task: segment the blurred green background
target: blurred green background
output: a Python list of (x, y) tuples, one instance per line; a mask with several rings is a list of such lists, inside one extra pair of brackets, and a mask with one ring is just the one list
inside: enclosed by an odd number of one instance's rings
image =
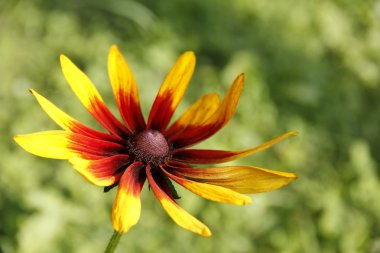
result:
[(0, 8), (0, 252), (10, 253), (59, 252), (103, 252), (112, 232), (110, 213), (115, 191), (105, 194), (98, 188), (89, 184), (64, 161), (44, 159), (28, 154), (12, 141), (12, 135), (58, 128), (44, 113), (27, 89), (36, 89), (70, 114), (92, 126), (97, 126), (75, 97), (61, 74), (58, 57), (60, 53), (66, 54), (89, 75), (112, 110), (116, 112), (106, 68), (107, 53), (111, 44), (117, 44), (127, 59), (137, 79), (144, 112), (148, 112), (161, 82), (178, 56), (187, 49), (197, 53), (197, 67), (194, 77), (177, 114), (203, 94), (214, 91), (223, 96), (233, 79), (241, 72), (246, 72), (246, 85), (234, 117), (228, 126), (201, 146), (216, 149), (242, 149), (257, 145), (288, 130), (299, 130), (300, 136), (283, 141), (271, 149), (238, 161), (232, 164), (250, 164), (278, 170), (296, 172), (300, 177), (289, 186), (270, 193), (255, 195), (253, 205), (241, 207), (209, 202), (178, 188), (182, 197), (179, 204), (208, 225), (214, 234), (211, 238), (203, 238), (177, 227), (168, 217), (147, 187), (143, 190), (142, 216), (138, 225), (122, 238), (117, 252), (258, 252), (263, 253), (286, 252), (345, 252), (380, 252), (380, 137), (379, 133), (380, 119), (380, 1), (331, 1), (193, 0), (156, 1), (46, 0), (14, 1), (1, 0)]

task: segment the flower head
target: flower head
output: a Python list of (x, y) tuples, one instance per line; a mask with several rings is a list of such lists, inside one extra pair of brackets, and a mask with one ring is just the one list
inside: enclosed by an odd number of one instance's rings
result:
[(79, 173), (93, 184), (104, 187), (105, 192), (117, 186), (117, 192), (112, 210), (112, 222), (116, 231), (120, 233), (126, 232), (139, 221), (141, 207), (140, 193), (146, 181), (166, 212), (179, 226), (204, 236), (210, 236), (211, 232), (204, 224), (192, 216), (179, 206), (176, 201), (177, 196), (172, 184), (172, 180), (192, 192), (209, 200), (238, 205), (251, 204), (251, 198), (243, 194), (270, 191), (286, 185), (297, 177), (296, 174), (274, 171), (253, 166), (238, 166), (193, 168), (192, 164), (210, 164), (228, 162), (264, 150), (286, 137), (296, 135), (296, 132), (288, 132), (259, 146), (239, 151), (191, 149), (192, 146), (208, 138), (220, 130), (231, 118), (237, 105), (244, 83), (244, 75), (240, 74), (232, 84), (223, 100), (214, 93), (203, 96), (187, 109), (173, 124), (169, 126), (171, 119), (187, 88), (195, 67), (195, 54), (187, 51), (179, 58), (166, 77), (158, 93), (146, 123), (141, 110), (136, 82), (125, 60), (116, 46), (111, 46), (108, 59), (108, 70), (113, 93), (122, 119), (122, 123), (110, 112), (97, 90), (88, 77), (64, 55), (60, 57), (63, 74), (74, 92), (87, 110), (104, 128), (107, 132), (101, 132), (90, 128), (68, 115), (34, 90), (30, 90), (42, 108), (63, 130), (54, 130), (14, 136), (15, 141), (28, 152), (42, 157), (68, 160)]

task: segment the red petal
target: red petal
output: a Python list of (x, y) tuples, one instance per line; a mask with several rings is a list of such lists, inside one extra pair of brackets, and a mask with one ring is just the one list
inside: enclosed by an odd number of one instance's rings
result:
[(47, 99), (35, 91), (31, 89), (29, 90), (35, 97), (42, 108), (49, 116), (56, 123), (65, 130), (81, 134), (98, 139), (120, 142), (122, 139), (116, 135), (112, 135), (100, 132), (92, 129), (84, 125), (64, 112)]
[(126, 61), (115, 44), (110, 50), (108, 60), (108, 69), (110, 80), (115, 98), (118, 107), (122, 117), (125, 123), (131, 132), (135, 133), (145, 128), (145, 122), (141, 111), (137, 87), (136, 82), (128, 65)]
[(290, 131), (267, 142), (259, 146), (244, 150), (238, 151), (209, 150), (184, 149), (178, 150), (173, 151), (173, 160), (189, 163), (198, 164), (210, 164), (221, 163), (230, 161), (253, 154), (260, 151), (264, 150), (270, 147), (276, 143), (287, 137), (297, 135), (297, 131)]
[(113, 155), (126, 153), (125, 151), (125, 147), (117, 143), (113, 142), (96, 139), (92, 138), (79, 134), (74, 134), (74, 133), (70, 135), (70, 141), (68, 147), (69, 149), (74, 150), (80, 154), (82, 158), (91, 159), (97, 159), (100, 157), (111, 156)]
[(95, 139), (84, 135), (61, 130), (55, 130), (53, 131), (45, 131), (23, 135), (18, 135), (14, 137), (15, 141), (27, 151), (35, 155), (55, 159), (70, 159), (71, 157), (78, 156), (85, 159), (98, 159), (113, 155), (126, 153), (124, 146), (114, 142)]
[(118, 170), (129, 163), (129, 155), (115, 155), (109, 157), (103, 158), (96, 160), (89, 160), (83, 159), (79, 157), (73, 157), (68, 160), (78, 172), (90, 182), (96, 185), (101, 186), (108, 186), (112, 185), (118, 181), (122, 173), (117, 173)]
[(170, 142), (177, 137), (181, 135), (182, 132), (189, 128), (193, 128), (198, 126), (207, 121), (218, 109), (220, 105), (220, 101), (219, 97), (215, 93), (211, 93), (203, 96), (199, 99), (186, 110), (173, 124), (166, 132), (165, 134), (168, 138)]
[(65, 56), (63, 55), (60, 56), (62, 70), (65, 77), (70, 86), (81, 102), (93, 117), (106, 129), (111, 133), (116, 135), (123, 136), (127, 135), (129, 131), (108, 109), (105, 104), (99, 93), (88, 77), (73, 63)]

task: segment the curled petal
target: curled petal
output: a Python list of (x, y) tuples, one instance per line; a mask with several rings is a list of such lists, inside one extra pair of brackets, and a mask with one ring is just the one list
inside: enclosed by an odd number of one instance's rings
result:
[(141, 209), (141, 205), (140, 194), (144, 183), (146, 178), (141, 172), (143, 172), (141, 163), (137, 162), (128, 167), (125, 171), (120, 180), (117, 193), (115, 199), (112, 210), (112, 220), (113, 226), (116, 231), (120, 233), (125, 233), (133, 226), (137, 223), (140, 217)]
[(76, 156), (72, 157), (69, 161), (78, 172), (85, 178), (90, 182), (96, 185), (101, 186), (108, 186), (112, 185), (118, 181), (120, 177), (120, 173), (116, 173), (120, 168), (128, 164), (130, 160), (128, 155), (117, 155), (94, 160), (87, 160)]
[(47, 99), (35, 91), (31, 89), (30, 91), (35, 97), (42, 108), (55, 123), (65, 130), (70, 131), (75, 133), (79, 133), (94, 138), (112, 141), (120, 141), (120, 138), (116, 136), (100, 132), (92, 129), (84, 125), (75, 119), (68, 115), (57, 107), (51, 102)]
[(192, 192), (200, 196), (209, 200), (225, 203), (239, 205), (243, 205), (252, 203), (252, 199), (247, 196), (241, 194), (227, 188), (221, 187), (221, 186), (204, 183), (193, 181), (173, 175), (162, 168), (163, 172), (170, 178), (177, 183), (181, 185)]
[(270, 147), (276, 143), (287, 137), (294, 136), (298, 134), (296, 131), (290, 131), (271, 140), (266, 142), (263, 144), (249, 149), (238, 151), (209, 150), (185, 149), (178, 150), (174, 151), (173, 155), (173, 159), (177, 161), (196, 164), (210, 164), (221, 163), (230, 161), (247, 156), (266, 149)]
[(146, 171), (147, 177), (150, 185), (155, 195), (160, 202), (163, 208), (173, 220), (176, 224), (188, 230), (206, 237), (211, 236), (211, 232), (208, 227), (198, 220), (192, 216), (179, 206), (177, 205), (175, 201), (166, 194), (157, 184), (153, 178), (150, 166), (147, 166)]
[(166, 131), (166, 135), (170, 141), (174, 138), (178, 136), (185, 130), (188, 128), (193, 127), (200, 125), (208, 119), (216, 112), (220, 104), (220, 100), (217, 94), (213, 93), (204, 96), (199, 99), (187, 109), (171, 127)]
[(175, 147), (179, 148), (188, 146), (193, 145), (208, 138), (214, 134), (227, 124), (230, 119), (233, 115), (235, 110), (241, 93), (244, 85), (244, 74), (240, 74), (235, 80), (229, 89), (221, 105), (215, 113), (208, 119), (202, 123), (196, 126), (189, 127), (179, 135), (171, 140)]
[(293, 173), (280, 172), (252, 166), (234, 166), (222, 167), (208, 168), (194, 169), (185, 165), (180, 165), (176, 164), (169, 169), (173, 174), (180, 175), (192, 180), (204, 183), (211, 184), (227, 188), (237, 192), (246, 194), (272, 191), (288, 184), (293, 180), (297, 179), (297, 175)]
[(148, 128), (159, 130), (165, 130), (170, 121), (173, 114), (184, 94), (194, 71), (196, 61), (195, 56), (193, 52), (186, 52), (182, 55), (181, 55), (166, 77), (160, 89), (154, 102), (149, 116), (148, 123)]
[(79, 156), (86, 159), (98, 159), (105, 156), (109, 156), (121, 153), (124, 148), (123, 146), (114, 142), (105, 141), (92, 138), (83, 135), (61, 130), (56, 130), (52, 131), (45, 131), (29, 134), (14, 136), (14, 140), (23, 148), (28, 152), (38, 156), (56, 159), (69, 159), (74, 156)]
[(60, 59), (61, 63), (62, 71), (66, 79), (70, 86), (81, 102), (93, 117), (106, 129), (111, 133), (117, 135), (121, 136), (125, 136), (129, 132), (113, 115), (109, 110), (105, 104), (99, 93), (89, 78), (73, 63), (65, 56), (61, 55)]
[(145, 122), (141, 110), (138, 93), (136, 82), (130, 69), (125, 59), (124, 59), (117, 46), (113, 45), (110, 50), (108, 58), (108, 68), (109, 76), (113, 91), (116, 102), (122, 117), (129, 130), (134, 133), (145, 128)]
[[(173, 188), (171, 188), (175, 186), (171, 185), (170, 184), (169, 179), (162, 173), (154, 173), (156, 174), (152, 175), (155, 182), (158, 186), (168, 197), (174, 201), (175, 201), (175, 195), (173, 195)], [(176, 194), (176, 191), (175, 192)]]

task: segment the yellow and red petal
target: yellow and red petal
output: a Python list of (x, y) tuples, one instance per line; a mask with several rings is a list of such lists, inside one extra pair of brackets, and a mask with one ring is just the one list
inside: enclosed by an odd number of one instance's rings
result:
[(101, 186), (109, 186), (114, 184), (120, 179), (121, 173), (118, 173), (118, 170), (129, 163), (130, 159), (128, 155), (121, 154), (94, 160), (89, 160), (76, 156), (69, 159), (69, 161), (78, 172), (85, 178), (90, 182), (96, 185)]
[(145, 181), (146, 177), (140, 173), (144, 171), (141, 163), (137, 162), (131, 165), (126, 169), (119, 182), (118, 190), (115, 199), (112, 210), (112, 223), (115, 230), (120, 233), (125, 233), (133, 226), (137, 223), (140, 217), (141, 209), (141, 205), (140, 194)]
[(208, 227), (198, 220), (191, 215), (183, 209), (171, 198), (159, 187), (153, 178), (150, 166), (147, 166), (146, 170), (146, 174), (150, 185), (155, 195), (160, 202), (163, 208), (176, 224), (188, 230), (206, 237), (211, 236), (211, 232)]
[(252, 203), (252, 199), (249, 197), (227, 188), (216, 185), (201, 182), (193, 181), (189, 180), (182, 177), (179, 177), (170, 173), (161, 167), (162, 171), (170, 178), (174, 181), (190, 191), (202, 197), (212, 201), (220, 202), (230, 204), (239, 205), (243, 205)]
[(134, 133), (145, 128), (145, 122), (141, 110), (136, 82), (132, 73), (126, 61), (120, 52), (117, 46), (113, 45), (110, 50), (108, 58), (108, 68), (109, 76), (113, 91), (116, 102), (122, 117), (129, 130)]
[(30, 91), (35, 97), (42, 108), (55, 123), (65, 130), (70, 131), (75, 133), (79, 133), (94, 138), (112, 141), (121, 141), (120, 137), (100, 132), (92, 129), (84, 125), (64, 112), (47, 99), (35, 91), (31, 89)]
[(187, 109), (171, 127), (167, 130), (165, 135), (169, 138), (169, 142), (170, 141), (177, 136), (178, 136), (185, 130), (190, 127), (195, 127), (200, 125), (212, 116), (216, 112), (220, 105), (220, 100), (217, 94), (212, 93), (203, 96), (199, 99)]
[(230, 161), (247, 156), (266, 149), (270, 147), (276, 143), (287, 137), (294, 136), (298, 134), (296, 131), (290, 131), (260, 145), (249, 149), (238, 151), (209, 150), (185, 149), (175, 150), (173, 153), (173, 160), (187, 163), (200, 164), (210, 164), (221, 163)]
[(181, 165), (177, 163), (170, 167), (169, 168), (171, 173), (185, 177), (190, 180), (224, 187), (243, 194), (266, 192), (274, 190), (284, 186), (297, 179), (297, 175), (293, 173), (282, 172), (251, 166), (231, 166), (225, 167), (205, 168), (195, 169), (185, 165)]
[(179, 58), (166, 77), (160, 88), (160, 89), (154, 102), (148, 119), (148, 128), (162, 131), (165, 130), (171, 119), (176, 109), (184, 94), (192, 76), (194, 71), (196, 59), (193, 52), (186, 52), (179, 57)]
[(28, 152), (38, 156), (55, 159), (69, 159), (74, 156), (79, 156), (86, 159), (98, 159), (103, 157), (123, 153), (124, 147), (118, 143), (96, 139), (83, 135), (61, 130), (54, 130), (52, 131), (45, 131), (29, 134), (14, 136), (14, 140), (23, 148)]
[(227, 124), (233, 115), (235, 110), (241, 93), (244, 86), (244, 74), (240, 74), (234, 81), (223, 100), (221, 105), (215, 113), (207, 120), (199, 125), (186, 128), (181, 134), (174, 138), (172, 138), (172, 142), (174, 146), (178, 148), (190, 146), (195, 144), (208, 138), (214, 134)]
[(111, 113), (105, 104), (99, 93), (89, 78), (70, 60), (65, 56), (61, 55), (60, 59), (61, 63), (62, 71), (66, 79), (70, 86), (81, 102), (93, 117), (107, 130), (111, 133), (117, 135), (121, 136), (125, 136), (129, 132), (127, 128)]

